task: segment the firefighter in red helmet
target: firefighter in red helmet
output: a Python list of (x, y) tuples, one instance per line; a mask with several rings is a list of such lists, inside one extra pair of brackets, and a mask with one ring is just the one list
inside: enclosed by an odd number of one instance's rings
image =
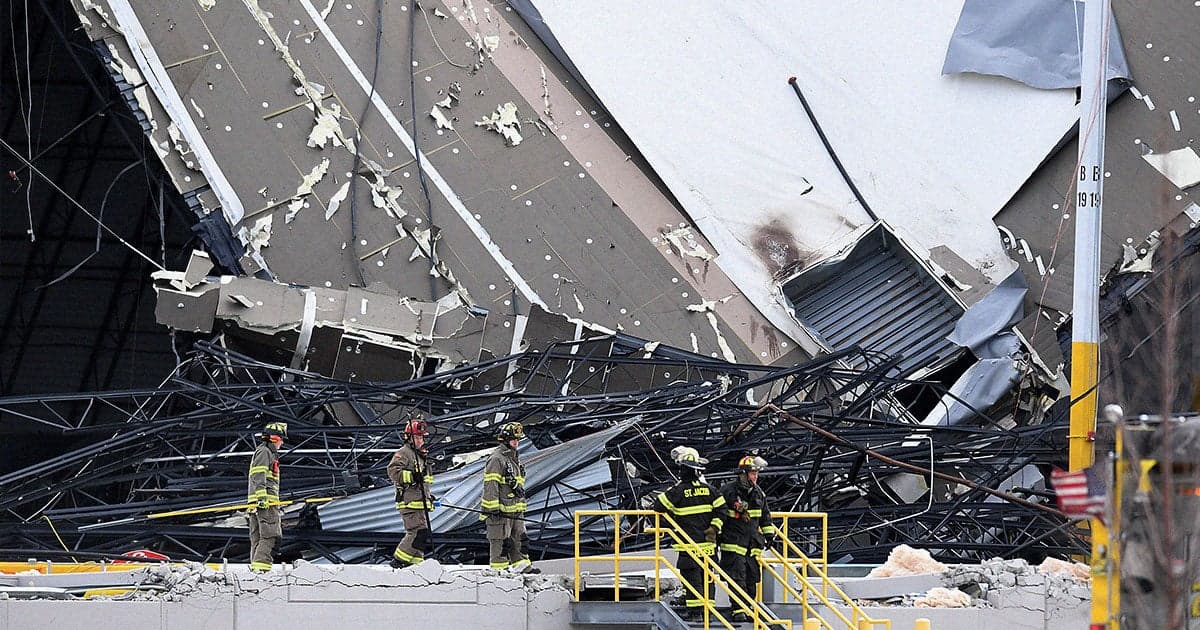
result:
[(433, 498), (431, 491), (433, 477), (429, 467), (427, 452), (423, 445), (428, 431), (427, 422), (414, 418), (406, 424), (404, 431), (404, 444), (393, 456), (387, 468), (387, 474), (396, 487), (396, 508), (401, 513), (405, 534), (393, 553), (392, 567), (399, 568), (420, 563), (430, 549), (431, 535), (429, 513), (433, 508)]
[(274, 421), (265, 425), (260, 434), (261, 440), (252, 456), (248, 473), (248, 491), (247, 495), (251, 556), (250, 569), (256, 572), (266, 572), (272, 568), (273, 554), (282, 537), (280, 502), (280, 484), (279, 449), (287, 435), (287, 422)]

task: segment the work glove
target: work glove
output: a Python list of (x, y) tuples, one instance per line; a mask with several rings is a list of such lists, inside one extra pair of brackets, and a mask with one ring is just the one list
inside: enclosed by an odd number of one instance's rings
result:
[(716, 544), (718, 537), (718, 531), (715, 526), (711, 525), (705, 529), (704, 536), (706, 542)]
[(749, 509), (749, 504), (744, 500), (739, 498), (733, 502), (733, 509), (739, 519), (746, 518), (746, 515)]
[(649, 510), (653, 509), (656, 502), (656, 497), (648, 494), (642, 496), (639, 502), (639, 507), (644, 510)]

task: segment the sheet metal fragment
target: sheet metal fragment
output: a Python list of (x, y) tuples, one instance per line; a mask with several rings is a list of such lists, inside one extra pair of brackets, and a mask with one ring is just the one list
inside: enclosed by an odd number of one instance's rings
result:
[[(453, 130), (453, 123), (444, 115), (439, 107), (442, 103), (437, 103), (431, 110), (429, 115), (433, 118), (436, 124), (436, 127), (440, 129)], [(449, 107), (450, 96), (447, 96), (445, 100), (445, 107)]]
[(349, 191), (350, 182), (345, 182), (335, 193), (330, 199), (325, 212), (325, 219), (328, 221), (339, 208), (341, 203), (346, 199)]
[(714, 256), (700, 243), (691, 227), (682, 227), (672, 230), (662, 232), (663, 236), (677, 253), (682, 256), (688, 256), (707, 261), (713, 260)]
[(1200, 157), (1192, 147), (1186, 147), (1163, 154), (1150, 153), (1142, 156), (1144, 160), (1179, 188), (1184, 189), (1200, 183)]
[[(701, 303), (687, 306), (687, 310), (693, 312), (704, 313), (715, 334), (717, 344), (725, 360), (731, 362), (736, 362), (736, 358), (722, 332), (720, 331), (717, 318), (715, 314), (715, 308), (716, 304), (726, 302), (733, 298), (733, 294), (716, 300), (702, 299)], [(695, 347), (695, 338), (693, 332), (693, 346)]]

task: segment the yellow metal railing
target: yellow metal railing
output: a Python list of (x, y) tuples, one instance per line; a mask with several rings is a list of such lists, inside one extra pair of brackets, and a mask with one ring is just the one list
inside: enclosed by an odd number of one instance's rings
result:
[[(781, 521), (778, 529), (780, 537), (789, 540), (793, 521), (808, 520), (815, 520), (819, 522), (820, 532), (820, 559), (801, 553), (801, 555), (820, 567), (824, 572), (828, 573), (828, 514), (824, 512), (785, 512), (777, 513), (773, 512), (772, 517)], [(784, 545), (782, 551), (777, 556), (769, 558), (765, 555), (760, 556), (762, 562), (789, 564), (795, 559), (790, 557), (792, 547)], [(808, 564), (801, 563), (800, 571), (806, 583), (808, 576)], [(787, 603), (790, 596), (789, 590), (785, 589), (782, 602)], [(826, 584), (822, 582), (822, 595), (828, 597), (828, 589)]]
[[(801, 603), (805, 619), (816, 619), (819, 623), (818, 627), (833, 630), (835, 625), (817, 613), (810, 603), (810, 597), (820, 603), (849, 630), (870, 630), (880, 626), (891, 630), (891, 620), (871, 618), (827, 574), (827, 557), (824, 566), (809, 558), (786, 535), (778, 538), (783, 553), (777, 552), (777, 559), (768, 559), (765, 554), (759, 560), (761, 567), (773, 575), (783, 587), (785, 600), (789, 595)], [(829, 589), (835, 593), (840, 604), (850, 609), (850, 617), (842, 612), (828, 596)], [(810, 579), (820, 579), (820, 589), (813, 585)], [(782, 574), (775, 569), (774, 564), (782, 568)], [(791, 586), (793, 578), (798, 586)]]
[[(755, 596), (747, 593), (721, 570), (714, 557), (702, 551), (697, 543), (681, 530), (675, 520), (668, 514), (647, 510), (581, 510), (574, 513), (575, 553), (574, 573), (576, 602), (580, 598), (582, 586), (581, 567), (585, 562), (612, 563), (613, 573), (613, 601), (620, 601), (620, 579), (622, 563), (639, 562), (653, 564), (655, 599), (661, 599), (661, 572), (664, 567), (674, 574), (693, 598), (703, 601), (703, 628), (708, 629), (713, 621), (731, 630), (737, 627), (716, 608), (715, 601), (707, 596), (710, 584), (728, 596), (732, 609), (747, 610), (754, 629), (777, 627), (792, 630), (792, 620), (776, 618)], [(584, 557), (581, 553), (581, 521), (592, 517), (611, 517), (613, 521), (613, 554)], [(654, 543), (653, 550), (630, 554), (621, 552), (621, 521), (626, 516), (650, 520), (653, 525), (644, 529), (645, 533), (653, 535)], [(684, 580), (679, 570), (662, 555), (663, 536), (693, 559), (703, 570), (703, 585), (693, 585)]]

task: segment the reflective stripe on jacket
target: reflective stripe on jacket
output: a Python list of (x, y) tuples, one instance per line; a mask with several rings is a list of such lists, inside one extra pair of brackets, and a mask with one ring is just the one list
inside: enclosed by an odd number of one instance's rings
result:
[[(718, 511), (725, 505), (724, 498), (713, 488), (707, 484), (698, 480), (679, 482), (664, 492), (658, 495), (654, 509), (659, 512), (669, 513), (680, 527), (699, 547), (702, 552), (711, 555), (715, 549), (715, 544), (705, 542), (705, 530), (712, 525), (720, 532), (722, 524)], [(682, 545), (674, 542), (673, 548), (680, 549)]]
[(405, 444), (393, 456), (387, 468), (387, 475), (396, 486), (396, 510), (410, 509), (431, 511), (433, 507), (431, 497), (431, 486), (433, 479), (425, 453), (418, 451), (412, 444)]
[[(481, 510), (486, 513), (500, 513), (521, 516), (526, 510), (527, 506), (525, 498), (525, 468), (519, 461), (518, 451), (507, 444), (501, 444), (490, 455), (484, 469)], [(487, 514), (481, 514), (481, 519), (486, 518)]]
[(254, 504), (265, 502), (269, 505), (278, 505), (280, 501), (279, 494), (280, 482), (279, 461), (277, 451), (273, 444), (269, 442), (262, 442), (257, 447), (251, 459), (248, 476), (248, 486), (247, 503)]
[[(725, 502), (724, 506), (720, 511), (723, 527), (717, 543), (721, 550), (745, 556), (757, 556), (765, 546), (767, 537), (776, 532), (774, 527), (765, 493), (757, 485), (745, 486), (736, 478), (723, 485), (720, 492)], [(746, 503), (746, 511), (739, 513), (734, 509), (739, 501)]]

